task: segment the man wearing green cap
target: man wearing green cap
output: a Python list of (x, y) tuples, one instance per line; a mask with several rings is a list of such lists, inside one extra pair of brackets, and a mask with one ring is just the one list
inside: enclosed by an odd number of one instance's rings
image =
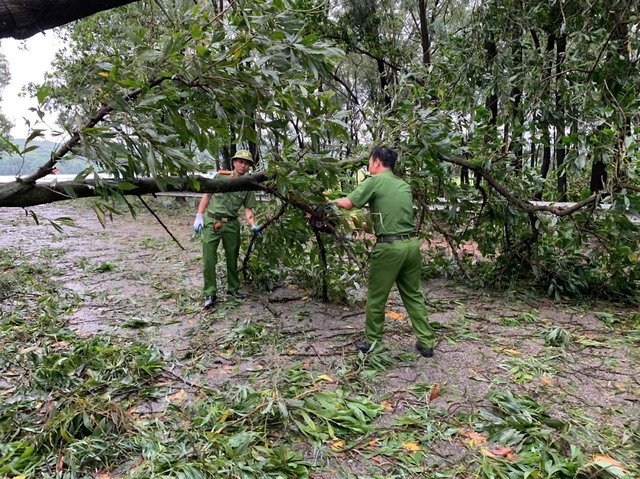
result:
[(422, 259), (415, 223), (412, 192), (409, 185), (392, 172), (398, 156), (395, 151), (386, 147), (377, 147), (372, 150), (369, 160), (369, 171), (372, 176), (364, 181), (346, 197), (333, 201), (338, 207), (349, 210), (354, 207), (361, 208), (368, 203), (373, 221), (377, 241), (371, 253), (366, 308), (365, 341), (355, 341), (355, 347), (365, 353), (380, 346), (382, 342), (385, 316), (385, 307), (392, 285), (396, 284), (404, 305), (410, 318), (414, 332), (417, 338), (416, 348), (423, 357), (432, 357), (435, 340), (433, 331), (429, 323), (424, 298), (421, 291), (420, 278)]
[[(200, 233), (203, 229), (204, 293), (205, 297), (204, 308), (209, 309), (213, 307), (217, 299), (216, 265), (218, 260), (218, 245), (222, 242), (226, 260), (227, 272), (227, 294), (236, 298), (244, 298), (243, 294), (239, 292), (240, 282), (238, 271), (238, 260), (241, 242), (239, 217), (240, 210), (244, 208), (246, 220), (256, 233), (260, 233), (260, 228), (256, 225), (253, 210), (256, 206), (256, 199), (253, 191), (238, 191), (234, 192), (204, 194), (198, 208), (196, 219), (193, 226), (195, 231)], [(233, 171), (218, 172), (217, 178), (228, 179), (245, 175), (254, 163), (251, 153), (246, 150), (238, 150), (232, 158)]]

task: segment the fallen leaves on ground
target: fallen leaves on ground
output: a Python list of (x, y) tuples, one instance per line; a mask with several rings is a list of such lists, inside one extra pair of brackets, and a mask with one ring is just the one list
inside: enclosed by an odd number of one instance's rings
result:
[(404, 442), (400, 444), (406, 449), (404, 450), (406, 450), (410, 452), (416, 452), (420, 450), (420, 446), (415, 442), (411, 441), (409, 442)]
[(439, 397), (441, 388), (439, 384), (436, 384), (432, 390), (430, 395), (429, 398), (429, 403), (438, 397)]
[(469, 429), (460, 429), (460, 435), (468, 440), (464, 441), (467, 445), (471, 447), (484, 444), (487, 442), (487, 437), (481, 434)]
[(406, 319), (406, 315), (405, 314), (392, 311), (387, 311), (386, 314), (387, 317), (394, 320), (401, 321)]
[(382, 401), (380, 404), (385, 410), (389, 411), (393, 411), (394, 409), (393, 405), (388, 401), (384, 400), (386, 401)]

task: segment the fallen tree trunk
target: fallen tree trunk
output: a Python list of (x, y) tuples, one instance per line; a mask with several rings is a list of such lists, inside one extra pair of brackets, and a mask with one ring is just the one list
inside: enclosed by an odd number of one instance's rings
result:
[(101, 196), (104, 189), (112, 189), (120, 194), (137, 196), (153, 194), (163, 192), (188, 191), (206, 193), (258, 190), (265, 189), (260, 185), (268, 179), (267, 175), (263, 172), (256, 172), (239, 177), (230, 179), (213, 179), (201, 176), (163, 178), (160, 182), (153, 178), (145, 177), (127, 181), (105, 180), (99, 185), (93, 180), (59, 182), (50, 184), (42, 184), (24, 183), (18, 180), (4, 185), (0, 185), (0, 207), (26, 207), (80, 198)]

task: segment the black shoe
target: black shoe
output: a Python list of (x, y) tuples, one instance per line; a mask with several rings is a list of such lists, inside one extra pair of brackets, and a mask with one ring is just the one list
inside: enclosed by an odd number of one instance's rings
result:
[(422, 346), (418, 341), (416, 344), (416, 348), (419, 353), (424, 357), (425, 357), (429, 358), (434, 356), (434, 352), (433, 348), (429, 348)]
[(371, 349), (371, 345), (365, 341), (356, 341), (355, 340), (354, 345), (360, 352), (364, 353), (368, 353)]
[(238, 299), (243, 299), (247, 296), (237, 291), (233, 292), (229, 292), (229, 290), (226, 294), (229, 296), (231, 296)]
[(214, 296), (206, 296), (205, 299), (204, 305), (204, 309), (211, 309), (214, 305), (216, 301), (216, 295), (212, 295)]

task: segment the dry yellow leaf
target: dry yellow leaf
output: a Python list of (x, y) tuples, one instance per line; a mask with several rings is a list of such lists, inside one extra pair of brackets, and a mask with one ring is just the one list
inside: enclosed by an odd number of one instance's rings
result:
[(395, 311), (387, 311), (386, 314), (386, 316), (392, 319), (400, 321), (406, 319), (406, 315), (401, 313), (393, 312)]
[(169, 401), (176, 403), (180, 403), (184, 401), (186, 398), (186, 392), (183, 388), (181, 390), (174, 394), (168, 396)]
[(388, 401), (384, 400), (386, 401), (382, 401), (380, 404), (384, 409), (389, 411), (393, 411), (394, 409), (393, 405)]
[(415, 452), (420, 450), (420, 446), (415, 442), (405, 442), (401, 444), (407, 451), (411, 452)]
[(343, 449), (345, 444), (344, 441), (340, 440), (336, 441), (332, 441), (331, 444), (331, 449), (334, 451), (339, 451)]
[(318, 377), (319, 380), (323, 380), (329, 382), (334, 382), (334, 380), (329, 376), (325, 374), (322, 375)]
[(594, 454), (592, 462), (595, 463), (599, 463), (600, 465), (611, 466), (619, 468), (624, 472), (627, 472), (620, 462), (610, 457), (610, 456), (598, 454)]
[(231, 411), (230, 409), (226, 409), (222, 416), (219, 418), (218, 422), (220, 423), (224, 423), (229, 415)]
[(484, 444), (487, 442), (487, 437), (483, 435), (472, 430), (466, 429), (460, 429), (460, 435), (468, 439), (469, 446), (474, 446)]
[(493, 458), (495, 459), (496, 457), (490, 450), (482, 446), (481, 451), (484, 455), (488, 457)]
[(491, 450), (493, 454), (501, 456), (506, 456), (511, 453), (512, 453), (513, 449), (514, 448), (508, 447), (496, 447)]
[(438, 397), (439, 397), (440, 391), (441, 389), (439, 384), (436, 384), (432, 390), (429, 397), (429, 403)]
[(503, 352), (514, 355), (520, 355), (523, 354), (519, 351), (512, 349), (503, 349)]

